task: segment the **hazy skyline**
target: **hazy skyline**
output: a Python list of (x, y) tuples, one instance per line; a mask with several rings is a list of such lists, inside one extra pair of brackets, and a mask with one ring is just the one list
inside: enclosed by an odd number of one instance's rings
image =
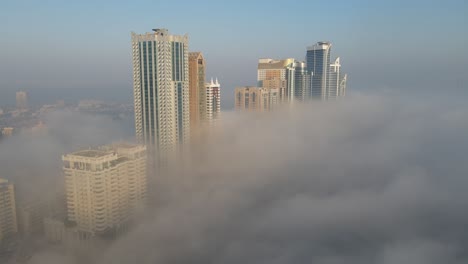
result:
[(233, 93), (235, 86), (255, 85), (257, 60), (263, 57), (304, 59), (306, 48), (317, 41), (326, 40), (333, 42), (332, 59), (339, 55), (342, 59), (343, 71), (349, 73), (348, 89), (350, 93), (408, 93), (417, 94), (424, 91), (430, 91), (431, 96), (448, 95), (468, 95), (464, 86), (468, 79), (465, 73), (468, 68), (468, 53), (462, 50), (468, 45), (467, 18), (468, 4), (464, 0), (442, 1), (397, 1), (385, 2), (365, 1), (335, 1), (331, 2), (315, 1), (221, 1), (140, 1), (136, 2), (104, 1), (99, 2), (25, 1), (4, 2), (0, 11), (0, 32), (2, 39), (0, 46), (0, 105), (14, 105), (14, 93), (19, 90), (29, 91), (31, 103), (37, 102), (46, 103), (62, 98), (69, 100), (93, 98), (132, 103), (132, 96), (130, 32), (143, 33), (155, 28), (167, 28), (173, 34), (189, 34), (189, 50), (203, 52), (207, 62), (207, 79), (217, 76), (222, 84), (222, 109), (230, 109), (233, 105)]

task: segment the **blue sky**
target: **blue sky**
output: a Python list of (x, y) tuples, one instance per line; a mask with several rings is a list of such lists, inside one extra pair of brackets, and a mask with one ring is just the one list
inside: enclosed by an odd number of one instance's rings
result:
[(157, 27), (166, 27), (174, 34), (190, 34), (190, 50), (203, 52), (207, 61), (207, 78), (218, 77), (223, 85), (223, 106), (230, 109), (233, 99), (232, 91), (236, 85), (255, 85), (257, 59), (261, 57), (304, 59), (306, 47), (320, 40), (328, 40), (333, 42), (332, 57), (340, 56), (344, 71), (349, 73), (349, 92), (380, 92), (389, 93), (430, 91), (447, 90), (467, 96), (468, 42), (468, 4), (463, 0), (439, 1), (347, 1), (277, 0), (199, 1), (41, 1), (6, 0), (1, 4), (0, 15), (0, 105), (14, 102), (14, 90), (28, 90), (33, 100), (44, 102), (62, 98), (69, 99), (96, 98), (131, 102), (132, 91), (130, 53), (130, 32), (143, 33)]

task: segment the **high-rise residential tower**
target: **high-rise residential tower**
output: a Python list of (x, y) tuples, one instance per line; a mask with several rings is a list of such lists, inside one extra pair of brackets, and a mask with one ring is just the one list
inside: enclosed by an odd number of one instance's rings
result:
[(210, 122), (211, 121), (219, 119), (220, 114), (221, 110), (220, 93), (220, 85), (217, 78), (214, 82), (212, 78), (210, 83), (206, 83), (206, 90), (207, 114), (207, 118)]
[(24, 91), (19, 91), (17, 92), (16, 93), (16, 107), (19, 109), (24, 110), (28, 108), (28, 104), (27, 93)]
[(330, 65), (330, 58), (331, 46), (332, 46), (330, 42), (319, 42), (314, 45), (307, 48), (306, 59), (307, 68), (307, 72), (311, 75), (311, 95), (312, 99), (327, 100), (328, 73)]
[(162, 155), (175, 150), (189, 140), (190, 127), (189, 102), (189, 71), (188, 36), (172, 35), (165, 29), (153, 29), (153, 32), (142, 34), (132, 33), (133, 74), (135, 115), (136, 136), (139, 143), (147, 144), (149, 153)]
[(206, 98), (207, 100), (205, 85), (205, 71), (206, 71), (204, 58), (201, 52), (189, 52), (189, 93), (190, 115), (190, 122), (191, 128), (196, 127), (200, 121), (203, 121), (207, 119), (207, 105)]
[(9, 236), (14, 234), (18, 231), (16, 210), (15, 193), (13, 184), (8, 182), (8, 180), (0, 178), (0, 245), (4, 239)]
[[(293, 90), (292, 82), (288, 82), (288, 72), (290, 65), (294, 63), (294, 59), (290, 58), (283, 60), (275, 60), (267, 58), (265, 59), (259, 59), (258, 63), (257, 74), (258, 87), (261, 87), (265, 89), (271, 90), (272, 102), (269, 104), (273, 105), (276, 103), (285, 102), (289, 100), (290, 91)], [(274, 95), (275, 91), (278, 91), (277, 99)]]
[(246, 86), (242, 87), (235, 87), (235, 110), (241, 110), (256, 111), (261, 112), (270, 110), (270, 92), (268, 89), (250, 86)]
[(341, 96), (340, 87), (341, 80), (342, 78), (341, 73), (341, 69), (340, 58), (338, 57), (335, 61), (335, 62), (330, 65), (329, 70), (328, 84), (327, 95), (327, 99), (329, 100), (333, 100)]
[(141, 145), (133, 145), (122, 143), (95, 149), (83, 150), (62, 156), (65, 177), (67, 212), (68, 221), (75, 223), (78, 229), (93, 234), (100, 234), (112, 230), (119, 230), (127, 224), (136, 210), (143, 207), (147, 197), (146, 158), (146, 148)]

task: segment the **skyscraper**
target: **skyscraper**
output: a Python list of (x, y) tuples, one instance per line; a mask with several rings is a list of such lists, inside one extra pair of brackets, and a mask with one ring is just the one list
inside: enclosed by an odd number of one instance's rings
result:
[(219, 119), (220, 111), (221, 113), (220, 98), (220, 85), (217, 78), (214, 82), (212, 78), (210, 83), (206, 83), (207, 113), (207, 119), (211, 121)]
[(311, 76), (311, 95), (312, 99), (327, 100), (328, 73), (330, 62), (330, 56), (331, 46), (332, 46), (330, 42), (319, 42), (314, 45), (307, 48), (306, 59), (307, 67), (307, 71)]
[(142, 207), (146, 200), (147, 181), (146, 176), (146, 147), (139, 145), (131, 145), (122, 143), (97, 149), (84, 150), (62, 156), (63, 170), (65, 175), (67, 214), (68, 221), (75, 223), (78, 229), (93, 234), (100, 234), (110, 230), (118, 230), (127, 224), (135, 210)]
[(192, 129), (199, 124), (199, 122), (207, 119), (207, 105), (206, 98), (207, 100), (205, 85), (205, 61), (201, 52), (189, 52), (189, 93), (190, 115), (190, 125)]
[(347, 74), (344, 74), (340, 81), (339, 92), (339, 96), (342, 97), (346, 95), (346, 90), (347, 78)]
[(17, 233), (18, 229), (17, 222), (16, 207), (14, 187), (13, 184), (8, 182), (8, 180), (0, 178), (0, 245), (4, 239), (10, 235)]
[(142, 34), (132, 33), (133, 75), (136, 136), (138, 142), (146, 144), (150, 153), (163, 155), (174, 150), (189, 140), (190, 127), (189, 104), (189, 79), (188, 36), (170, 35), (167, 29), (153, 29), (153, 32)]
[(256, 111), (261, 112), (270, 110), (270, 91), (267, 89), (257, 87), (249, 86), (242, 87), (235, 87), (235, 106), (236, 110), (241, 110)]
[(305, 101), (310, 98), (310, 76), (307, 71), (306, 64), (305, 62), (299, 62), (299, 61), (294, 63), (293, 67), (294, 71), (293, 70), (294, 82), (294, 100), (301, 101)]
[(27, 93), (23, 91), (20, 91), (16, 92), (16, 105), (17, 109), (19, 109), (24, 110), (28, 108), (28, 104)]
[[(272, 100), (271, 105), (273, 105), (277, 102), (285, 102), (289, 100), (289, 95), (291, 90), (293, 90), (292, 83), (288, 81), (288, 67), (294, 63), (294, 59), (290, 58), (283, 60), (275, 60), (267, 58), (268, 59), (259, 59), (257, 71), (257, 76), (258, 86), (272, 91), (271, 95)], [(275, 91), (277, 91), (278, 98), (275, 97)]]
[(327, 99), (329, 100), (333, 100), (340, 96), (340, 85), (342, 77), (341, 76), (341, 69), (340, 58), (338, 57), (333, 64), (330, 65), (329, 70), (328, 86), (327, 93)]

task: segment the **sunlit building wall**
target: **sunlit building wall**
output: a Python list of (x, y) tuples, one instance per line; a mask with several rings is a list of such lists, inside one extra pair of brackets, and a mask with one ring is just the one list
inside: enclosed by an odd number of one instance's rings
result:
[(132, 33), (133, 75), (134, 90), (135, 124), (137, 141), (148, 146), (149, 153), (164, 153), (171, 152), (188, 141), (190, 136), (189, 77), (188, 36), (170, 35), (167, 29), (155, 29), (150, 33), (140, 34)]
[(146, 158), (146, 148), (141, 145), (131, 145), (122, 143), (97, 149), (83, 150), (62, 156), (65, 178), (67, 210), (67, 217), (68, 221), (75, 223), (80, 230), (95, 234), (103, 233), (110, 230), (123, 228), (129, 221), (136, 210), (143, 207), (147, 198)]
[(329, 73), (327, 95), (327, 99), (330, 100), (334, 100), (338, 97), (340, 96), (340, 85), (342, 77), (341, 74), (341, 69), (340, 58), (338, 57), (335, 61), (335, 62), (330, 65), (329, 69)]
[(217, 78), (214, 82), (212, 78), (211, 83), (206, 83), (206, 91), (207, 113), (207, 117), (209, 121), (213, 121), (219, 119), (221, 111), (221, 96), (220, 85)]
[(291, 90), (293, 90), (292, 83), (288, 81), (288, 67), (294, 63), (294, 59), (290, 58), (283, 60), (276, 60), (268, 58), (258, 60), (257, 75), (258, 87), (264, 88), (272, 91), (271, 96), (272, 101), (269, 104), (273, 106), (277, 103), (285, 102), (290, 99), (289, 95)]
[(207, 100), (205, 85), (205, 73), (206, 69), (205, 65), (205, 61), (201, 52), (189, 52), (189, 93), (190, 115), (190, 124), (191, 128), (195, 128), (200, 122), (207, 119), (207, 105), (206, 98)]

